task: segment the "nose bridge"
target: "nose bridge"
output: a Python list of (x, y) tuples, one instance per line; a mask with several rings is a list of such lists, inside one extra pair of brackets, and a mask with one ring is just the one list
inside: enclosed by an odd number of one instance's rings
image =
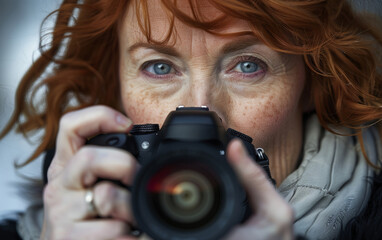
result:
[(202, 106), (206, 106), (211, 110), (217, 112), (223, 119), (228, 106), (225, 102), (228, 100), (224, 83), (219, 81), (219, 78), (216, 72), (216, 54), (212, 48), (208, 48), (207, 42), (211, 42), (211, 40), (205, 32), (193, 30), (193, 36), (189, 54), (190, 57), (188, 67), (189, 71), (186, 92), (183, 97), (183, 104), (187, 106), (192, 106), (197, 107)]
[(197, 106), (209, 106), (211, 99), (211, 89), (213, 84), (213, 80), (211, 75), (211, 71), (213, 66), (207, 63), (211, 62), (210, 55), (208, 49), (206, 45), (206, 34), (198, 30), (193, 30), (193, 35), (191, 47), (191, 53), (192, 57), (191, 64), (189, 96), (190, 105)]
[(201, 70), (199, 70), (191, 75), (191, 78), (189, 84), (188, 93), (187, 104), (190, 106), (208, 106), (213, 105), (211, 96), (212, 98), (213, 81), (212, 77), (207, 74)]
[(226, 93), (219, 84), (214, 77), (201, 74), (193, 77), (189, 87), (187, 96), (185, 96), (186, 100), (185, 102), (186, 106), (194, 107), (207, 106), (210, 111), (216, 112), (222, 121), (223, 125), (226, 126), (228, 125), (228, 114), (230, 106), (229, 99)]
[(187, 84), (186, 92), (184, 92), (182, 105), (193, 107), (207, 106), (210, 110), (216, 112), (221, 119), (224, 125), (228, 125), (228, 114), (230, 107), (230, 98), (226, 88), (224, 84), (221, 83), (216, 75), (212, 69), (207, 65), (199, 65), (200, 67), (195, 67), (191, 70)]

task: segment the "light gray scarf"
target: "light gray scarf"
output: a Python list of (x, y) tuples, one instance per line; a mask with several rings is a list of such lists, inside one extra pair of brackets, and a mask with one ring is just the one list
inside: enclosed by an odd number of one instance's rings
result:
[(40, 236), (43, 224), (43, 214), (44, 214), (42, 205), (36, 205), (28, 208), (24, 214), (19, 217), (17, 224), (17, 230), (19, 234), (23, 240), (36, 240), (40, 239)]
[[(360, 146), (355, 137), (341, 136), (333, 134), (323, 129), (316, 116), (311, 116), (306, 125), (305, 141), (302, 162), (298, 168), (284, 180), (278, 189), (280, 193), (291, 205), (295, 213), (295, 217), (294, 230), (296, 235), (302, 235), (310, 239), (334, 239), (350, 219), (360, 214), (367, 204), (371, 193), (372, 181), (369, 177), (373, 176), (373, 171), (372, 167), (368, 165), (360, 149)], [(377, 163), (378, 156), (382, 156), (381, 143), (376, 129), (371, 128), (363, 132), (364, 142), (368, 156), (373, 163)]]

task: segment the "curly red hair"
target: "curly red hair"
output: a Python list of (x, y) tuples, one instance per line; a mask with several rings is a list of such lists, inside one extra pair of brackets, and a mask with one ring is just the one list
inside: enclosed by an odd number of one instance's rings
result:
[[(345, 0), (246, 0), (209, 0), (209, 2), (222, 12), (222, 16), (210, 21), (204, 21), (195, 0), (187, 0), (194, 14), (188, 15), (179, 10), (175, 1), (160, 0), (169, 13), (170, 26), (167, 37), (161, 40), (151, 39), (147, 0), (135, 0), (137, 17), (141, 28), (148, 41), (167, 45), (171, 36), (176, 31), (173, 24), (175, 18), (191, 26), (216, 34), (226, 25), (224, 14), (248, 21), (254, 27), (252, 32), (233, 33), (237, 35), (248, 34), (254, 35), (274, 50), (303, 56), (309, 73), (310, 96), (321, 124), (327, 129), (332, 130), (332, 126), (344, 126), (354, 129), (362, 145), (361, 129), (374, 125), (382, 126), (379, 122), (382, 118), (382, 87), (381, 56), (377, 54), (382, 48), (382, 33), (375, 21), (370, 21), (356, 13)], [(41, 142), (26, 164), (34, 159), (47, 149), (53, 148), (58, 129), (59, 119), (67, 112), (97, 104), (101, 104), (120, 109), (118, 66), (119, 57), (118, 40), (118, 27), (130, 2), (126, 0), (64, 0), (59, 9), (46, 18), (56, 15), (56, 22), (53, 31), (48, 35), (52, 38), (47, 44), (43, 44), (45, 35), (41, 37), (40, 46), (41, 55), (28, 71), (22, 79), (17, 91), (15, 109), (12, 117), (0, 135), (2, 138), (16, 125), (19, 132), (26, 134), (39, 129), (44, 130)], [(45, 91), (40, 100), (36, 94), (41, 89)]]

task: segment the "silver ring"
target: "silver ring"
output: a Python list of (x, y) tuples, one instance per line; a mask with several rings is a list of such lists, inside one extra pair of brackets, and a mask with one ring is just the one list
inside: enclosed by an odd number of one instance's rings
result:
[(85, 202), (87, 206), (87, 216), (90, 217), (94, 217), (98, 215), (98, 214), (94, 201), (94, 193), (92, 188), (87, 188), (85, 194)]

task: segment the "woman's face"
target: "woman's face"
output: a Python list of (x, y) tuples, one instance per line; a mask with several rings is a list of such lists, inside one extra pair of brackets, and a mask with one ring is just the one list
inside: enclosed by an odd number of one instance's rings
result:
[[(272, 50), (252, 36), (230, 37), (221, 37), (210, 34), (199, 29), (192, 28), (176, 20), (175, 25), (176, 34), (173, 35), (169, 45), (161, 45), (149, 44), (140, 29), (134, 10), (136, 6), (130, 6), (120, 29), (120, 81), (122, 101), (126, 113), (135, 124), (152, 123), (162, 124), (168, 113), (180, 105), (187, 106), (207, 106), (219, 115), (225, 125), (253, 137), (255, 147), (263, 147), (271, 161), (272, 174), (279, 183), (294, 169), (302, 145), (302, 103), (301, 98), (304, 87), (305, 77), (304, 65), (302, 57), (280, 53)], [(167, 14), (158, 1), (148, 1), (152, 38), (160, 41), (166, 36), (169, 24)], [(253, 30), (247, 21), (232, 18), (229, 25), (222, 32), (229, 33)], [(214, 18), (221, 14), (218, 10), (203, 2), (202, 13), (209, 18)], [(186, 1), (178, 1), (184, 12), (190, 12)]]

